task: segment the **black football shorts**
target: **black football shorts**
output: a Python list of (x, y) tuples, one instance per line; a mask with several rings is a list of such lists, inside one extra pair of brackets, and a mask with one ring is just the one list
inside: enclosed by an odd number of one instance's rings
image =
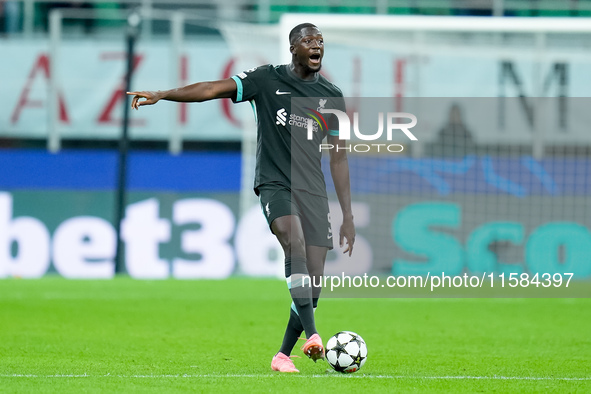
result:
[(270, 227), (274, 220), (279, 217), (289, 215), (295, 215), (299, 217), (302, 225), (306, 245), (319, 246), (324, 247), (333, 248), (333, 236), (330, 221), (330, 216), (327, 197), (315, 195), (302, 190), (292, 190), (281, 184), (268, 183), (261, 185), (257, 188), (261, 206), (264, 215)]

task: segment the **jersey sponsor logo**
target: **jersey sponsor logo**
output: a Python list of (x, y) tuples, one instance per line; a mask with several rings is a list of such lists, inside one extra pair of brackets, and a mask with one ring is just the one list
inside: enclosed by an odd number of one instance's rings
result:
[(307, 117), (295, 114), (290, 114), (289, 117), (289, 125), (305, 129), (308, 127), (308, 122), (310, 121), (314, 122), (313, 127), (314, 132), (318, 132), (318, 124)]
[(275, 95), (280, 95), (291, 94), (291, 92), (284, 91), (286, 92), (280, 91), (278, 88), (275, 93), (277, 94)]
[(282, 108), (278, 110), (276, 114), (276, 124), (279, 125), (284, 126), (286, 125), (287, 113), (285, 109), (286, 108)]
[[(286, 126), (287, 122), (291, 126), (307, 129), (309, 121), (313, 122), (312, 128), (314, 132), (318, 131), (319, 122), (315, 122), (311, 118), (295, 114), (288, 114), (285, 108), (280, 108), (276, 113), (276, 125)], [(322, 120), (326, 126), (326, 123), (323, 118)], [(314, 110), (308, 108), (309, 110), (314, 111)], [(324, 129), (321, 125), (321, 129), (324, 130)]]

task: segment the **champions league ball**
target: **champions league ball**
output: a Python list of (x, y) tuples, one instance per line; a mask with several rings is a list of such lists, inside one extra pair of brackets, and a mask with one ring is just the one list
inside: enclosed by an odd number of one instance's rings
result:
[(356, 333), (348, 331), (341, 331), (330, 338), (327, 343), (326, 348), (326, 360), (336, 371), (344, 373), (351, 373), (360, 369), (364, 364), (367, 357), (367, 347), (365, 341)]

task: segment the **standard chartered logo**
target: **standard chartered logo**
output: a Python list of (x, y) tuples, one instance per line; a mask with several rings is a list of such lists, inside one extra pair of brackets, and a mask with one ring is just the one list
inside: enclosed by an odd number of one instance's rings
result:
[[(308, 121), (312, 119), (307, 117), (294, 114), (289, 114), (289, 120), (288, 118), (288, 114), (285, 108), (280, 108), (276, 113), (276, 124), (278, 125), (285, 126), (289, 123), (290, 126), (294, 126), (306, 129), (308, 126)], [(314, 132), (318, 131), (318, 122), (311, 122), (313, 123), (311, 127)]]
[(286, 121), (287, 113), (285, 109), (286, 108), (282, 108), (277, 111), (276, 120), (276, 124), (279, 125), (285, 126), (286, 125)]

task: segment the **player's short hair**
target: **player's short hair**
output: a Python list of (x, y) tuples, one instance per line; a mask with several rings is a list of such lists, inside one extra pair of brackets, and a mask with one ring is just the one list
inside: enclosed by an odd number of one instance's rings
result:
[(305, 28), (316, 28), (317, 30), (317, 26), (311, 23), (301, 23), (296, 26), (290, 31), (289, 35), (289, 39), (290, 45), (294, 44), (294, 43), (297, 39), (301, 37), (301, 30)]

